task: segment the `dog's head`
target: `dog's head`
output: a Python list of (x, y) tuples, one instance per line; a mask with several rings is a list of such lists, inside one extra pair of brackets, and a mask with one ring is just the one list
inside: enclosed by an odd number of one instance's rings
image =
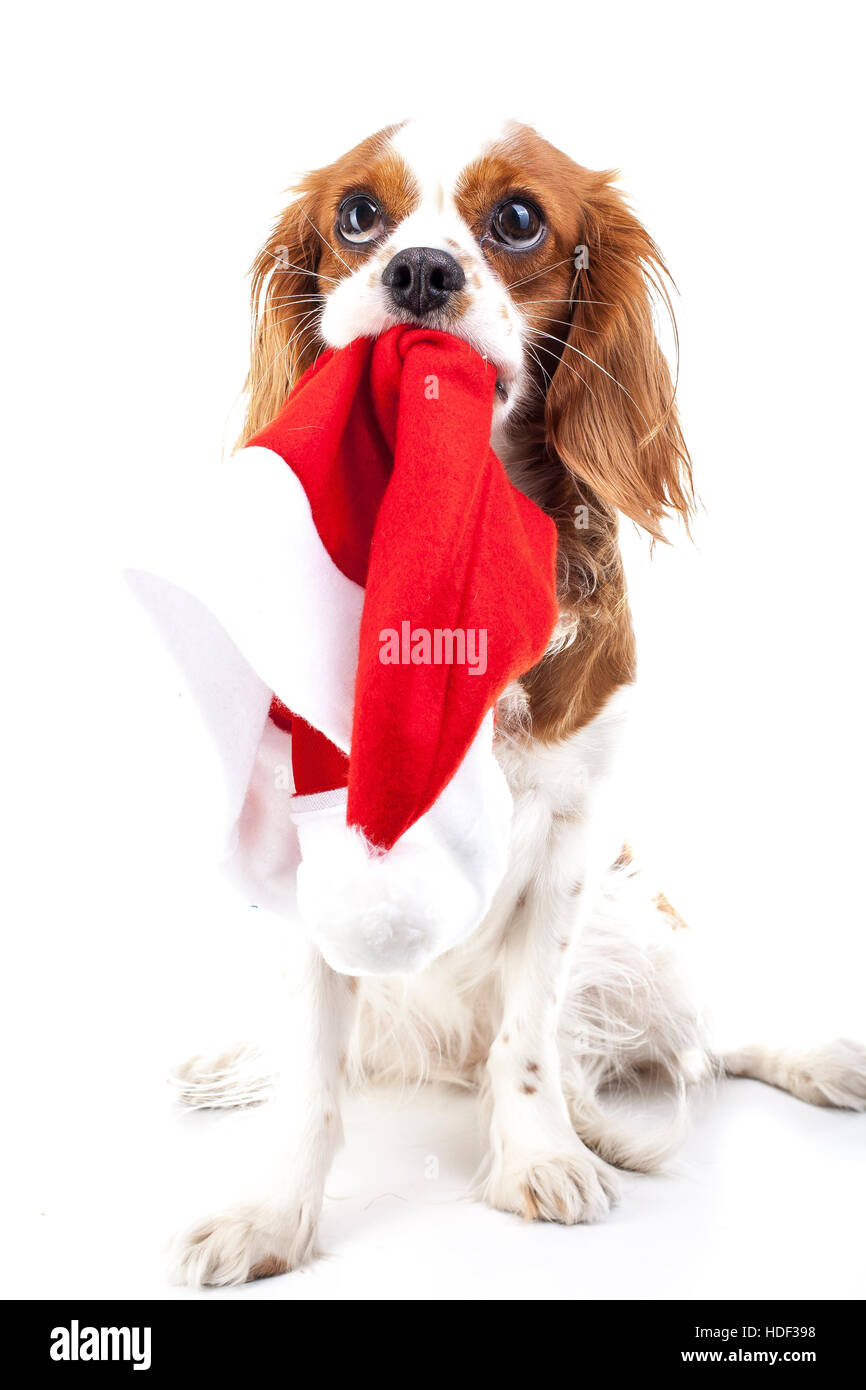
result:
[(481, 137), (408, 122), (370, 137), (329, 166), (303, 177), (253, 269), (254, 326), (246, 438), (273, 419), (293, 384), (326, 345), (340, 348), (359, 336), (375, 336), (397, 323), (421, 323), (465, 338), (498, 369), (493, 442), (506, 456), (523, 429), (537, 439), (539, 451), (591, 488), (602, 504), (615, 508), (658, 536), (668, 510), (687, 517), (691, 503), (690, 469), (675, 410), (671, 379), (654, 331), (651, 289), (664, 290), (666, 272), (656, 246), (613, 186), (611, 174), (585, 170), (526, 126), (511, 123)]

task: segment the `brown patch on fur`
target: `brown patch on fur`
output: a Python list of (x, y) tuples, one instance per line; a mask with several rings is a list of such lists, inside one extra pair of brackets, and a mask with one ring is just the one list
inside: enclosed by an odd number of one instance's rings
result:
[(674, 930), (689, 929), (687, 923), (673, 907), (667, 898), (663, 893), (659, 892), (654, 896), (653, 901), (658, 910), (664, 914), (670, 921), (671, 925)]
[(540, 1070), (540, 1065), (536, 1062), (530, 1061), (526, 1063), (526, 1070), (532, 1073), (538, 1073)]
[(353, 995), (357, 993), (359, 986), (359, 982), (357, 977), (348, 977), (347, 982), (348, 991)]
[(537, 1093), (537, 1087), (527, 1082), (524, 1082), (521, 1087), (522, 1092), (527, 1095), (531, 1095)]
[(288, 1262), (274, 1255), (266, 1257), (250, 1269), (249, 1281), (272, 1277), (284, 1274), (289, 1271)]
[(470, 306), (471, 295), (465, 287), (451, 295), (444, 309), (439, 311), (446, 332), (448, 324), (457, 324), (467, 311)]
[[(660, 540), (667, 510), (688, 518), (693, 504), (689, 456), (679, 429), (670, 375), (654, 334), (650, 288), (657, 290), (668, 309), (667, 270), (657, 247), (614, 186), (616, 171), (593, 171), (580, 166), (529, 127), (514, 123), (501, 141), (462, 172), (455, 199), (489, 261), (538, 335), (535, 344), (551, 380), (545, 404), (546, 434), (559, 461), (609, 506), (621, 510)], [(505, 198), (522, 196), (531, 199), (542, 210), (548, 231), (536, 247), (520, 253), (502, 245), (490, 231), (490, 214)], [(588, 265), (575, 264), (577, 247), (587, 248)]]
[[(520, 421), (519, 464), (511, 466), (513, 480), (553, 517), (558, 527), (561, 606), (573, 639), (545, 658), (520, 681), (529, 698), (532, 735), (546, 741), (559, 741), (591, 721), (617, 687), (635, 680), (635, 649), (618, 540), (618, 511), (625, 513), (659, 540), (668, 511), (688, 520), (693, 506), (690, 461), (679, 427), (670, 375), (654, 333), (650, 288), (656, 287), (669, 308), (664, 282), (667, 272), (656, 246), (613, 186), (614, 173), (585, 170), (526, 126), (515, 125), (495, 148), (462, 172), (456, 195), (459, 209), (473, 229), (492, 268), (504, 282), (534, 335), (536, 402)], [(508, 196), (528, 196), (542, 209), (548, 232), (537, 247), (518, 253), (500, 245), (488, 226), (491, 210)], [(574, 259), (577, 246), (588, 248), (589, 265), (578, 269)]]
[(628, 842), (624, 842), (620, 851), (613, 865), (614, 868), (623, 868), (631, 865), (634, 861), (633, 851), (631, 846)]
[[(615, 569), (611, 567), (599, 591), (589, 619), (582, 618), (579, 638), (565, 649), (547, 656), (520, 680), (528, 696), (533, 737), (548, 742), (558, 742), (579, 730), (596, 717), (617, 687), (634, 682), (635, 652), (630, 616), (626, 604), (624, 583), (618, 561)], [(566, 595), (566, 605), (572, 601), (572, 595)]]
[[(295, 186), (295, 194), (253, 263), (251, 296), (253, 309), (252, 352), (247, 388), (249, 399), (246, 419), (240, 443), (245, 443), (275, 417), (296, 381), (311, 364), (324, 345), (318, 333), (318, 316), (312, 313), (323, 301), (323, 292), (357, 268), (376, 247), (355, 248), (339, 242), (335, 229), (336, 214), (342, 200), (352, 192), (369, 192), (381, 202), (390, 227), (402, 221), (416, 205), (420, 193), (412, 173), (388, 143), (396, 124), (368, 138), (325, 168), (306, 174)], [(319, 296), (319, 300), (295, 297), (307, 295)], [(305, 314), (313, 315), (302, 325)]]

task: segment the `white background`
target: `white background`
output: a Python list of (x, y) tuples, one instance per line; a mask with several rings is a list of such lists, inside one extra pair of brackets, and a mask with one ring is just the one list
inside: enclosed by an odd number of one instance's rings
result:
[[(13, 20), (1, 87), (11, 166), (4, 179), (4, 503), (2, 559), (7, 645), (2, 730), (5, 804), (4, 1091), (4, 1292), (13, 1296), (173, 1296), (162, 1275), (158, 1246), (174, 1220), (231, 1197), (233, 1127), (172, 1116), (161, 1078), (175, 1055), (236, 1036), (236, 1013), (262, 1017), (273, 990), (256, 972), (279, 954), (278, 931), (225, 891), (213, 868), (219, 781), (204, 734), (120, 575), (160, 523), (160, 508), (190, 462), (219, 457), (246, 368), (248, 267), (294, 172), (323, 163), (378, 126), (412, 112), (483, 108), (530, 120), (584, 165), (621, 168), (623, 185), (665, 253), (680, 288), (681, 407), (705, 509), (696, 538), (655, 555), (627, 536), (643, 671), (632, 838), (711, 953), (720, 1020), (733, 1033), (768, 1041), (846, 1033), (865, 1039), (863, 903), (863, 175), (859, 12), (854, 4), (808, 4), (398, 5), (260, 4), (42, 5)], [(322, 1234), (331, 1257), (311, 1270), (222, 1297), (861, 1296), (866, 1288), (865, 1120), (810, 1109), (751, 1083), (733, 1083), (699, 1105), (678, 1177), (632, 1180), (611, 1224), (591, 1229), (534, 1228), (459, 1200), (479, 1154), (471, 1101), (439, 1096), (353, 1101)], [(427, 1156), (439, 1157), (439, 1181), (424, 1179)]]

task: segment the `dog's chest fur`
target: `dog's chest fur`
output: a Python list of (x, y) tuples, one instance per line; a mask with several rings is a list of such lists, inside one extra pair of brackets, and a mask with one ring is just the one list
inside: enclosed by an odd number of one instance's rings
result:
[(590, 897), (599, 890), (592, 866), (612, 864), (623, 841), (615, 793), (617, 760), (630, 692), (627, 686), (613, 692), (601, 712), (571, 736), (553, 744), (534, 739), (526, 728), (526, 697), (516, 684), (505, 692), (498, 709), (497, 757), (505, 773), (514, 802), (509, 867), (487, 916), (468, 942), (436, 960), (420, 974), (404, 979), (368, 978), (361, 981), (361, 1006), (352, 1063), (354, 1071), (370, 1078), (408, 1081), (434, 1077), (448, 1081), (472, 1081), (485, 1060), (500, 1018), (500, 979), (503, 948), (532, 894), (538, 900), (529, 910), (544, 914), (552, 932), (559, 914), (572, 912), (580, 892)]

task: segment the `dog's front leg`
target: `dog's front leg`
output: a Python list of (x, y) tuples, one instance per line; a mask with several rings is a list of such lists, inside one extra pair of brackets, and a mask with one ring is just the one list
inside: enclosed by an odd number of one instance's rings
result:
[(573, 1130), (562, 1088), (557, 1029), (570, 971), (571, 947), (579, 935), (595, 890), (574, 825), (557, 826), (555, 819), (538, 847), (540, 868), (518, 900), (507, 929), (502, 958), (503, 1016), (488, 1057), (488, 1077), (491, 1103), (491, 1165), (483, 1196), (491, 1206), (534, 1218), (571, 1224), (601, 1219), (617, 1195), (613, 1171), (584, 1146)]
[(304, 1264), (315, 1252), (315, 1237), (327, 1174), (342, 1137), (340, 1101), (349, 1035), (354, 1015), (356, 980), (333, 972), (314, 947), (308, 946), (302, 987), (288, 1003), (293, 1015), (278, 1063), (275, 1097), (267, 1115), (267, 1141), (273, 1145), (271, 1172), (244, 1199), (186, 1230), (174, 1243), (173, 1270), (176, 1281), (196, 1285), (228, 1285), (286, 1272)]

